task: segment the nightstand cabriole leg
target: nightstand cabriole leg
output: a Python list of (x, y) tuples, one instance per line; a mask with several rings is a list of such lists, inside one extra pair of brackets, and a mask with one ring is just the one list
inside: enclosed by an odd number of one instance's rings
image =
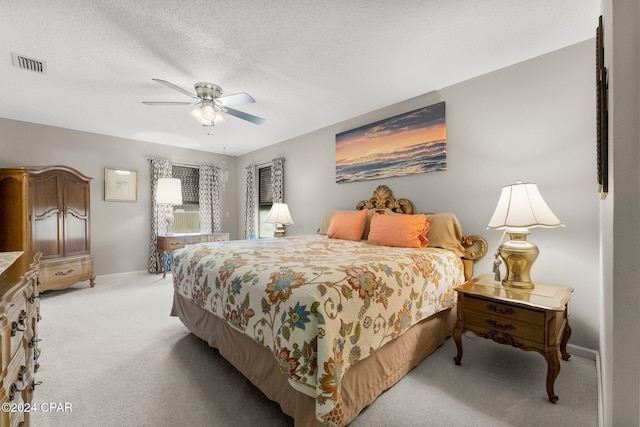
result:
[(454, 358), (456, 365), (460, 365), (463, 354), (462, 342), (461, 337), (462, 339), (463, 326), (462, 322), (459, 318), (453, 331), (453, 336), (457, 349), (457, 354)]
[(565, 325), (565, 328), (562, 336), (560, 348), (563, 360), (568, 361), (571, 355), (568, 353), (566, 348), (572, 331), (569, 325), (568, 320)]
[(554, 392), (554, 384), (557, 377), (560, 371), (560, 364), (558, 352), (557, 348), (544, 355), (548, 365), (546, 385), (550, 403), (556, 403), (558, 400), (558, 396)]

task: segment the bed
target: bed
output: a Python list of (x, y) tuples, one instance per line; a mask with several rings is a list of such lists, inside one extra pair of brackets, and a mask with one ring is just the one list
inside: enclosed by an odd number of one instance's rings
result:
[[(293, 417), (296, 426), (343, 426), (442, 344), (451, 333), (456, 320), (454, 288), (472, 275), (473, 262), (486, 254), (486, 241), (478, 236), (464, 236), (454, 214), (414, 214), (411, 202), (406, 199), (395, 199), (387, 186), (379, 186), (370, 199), (358, 202), (354, 211), (329, 212), (316, 235), (192, 245), (175, 251), (173, 272), (174, 292), (172, 315), (177, 316), (190, 331), (214, 347), (270, 399), (279, 403), (284, 413)], [(388, 232), (399, 223), (422, 225), (417, 247), (408, 247), (404, 241), (386, 243), (385, 239), (405, 234)], [(409, 245), (416, 241), (412, 234)]]

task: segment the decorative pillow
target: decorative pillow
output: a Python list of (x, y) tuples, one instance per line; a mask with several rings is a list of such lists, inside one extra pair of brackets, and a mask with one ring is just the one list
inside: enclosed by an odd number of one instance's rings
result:
[(368, 242), (372, 244), (399, 247), (406, 247), (415, 248), (426, 247), (429, 243), (427, 235), (429, 229), (430, 223), (424, 214), (410, 215), (383, 215), (376, 212), (372, 217), (369, 235)]
[(334, 213), (331, 219), (327, 232), (328, 237), (331, 238), (357, 241), (361, 240), (364, 230), (368, 212), (367, 208), (362, 210), (354, 211), (339, 211)]
[[(319, 234), (327, 235), (330, 223), (333, 216), (336, 211), (329, 211), (324, 214), (320, 227), (317, 231), (318, 235)], [(370, 226), (370, 222), (375, 210), (372, 209), (368, 211), (365, 226), (365, 228), (363, 232), (362, 239), (367, 240)], [(353, 211), (346, 211), (349, 212), (355, 212)], [(384, 211), (383, 209), (379, 211)]]
[[(458, 219), (454, 213), (448, 212), (442, 213), (432, 213), (426, 214), (426, 218), (430, 221), (430, 226), (427, 235), (429, 242), (429, 246), (441, 248), (453, 251), (458, 257), (464, 257), (465, 249), (461, 243), (462, 235), (462, 227)], [(391, 215), (405, 215), (386, 209), (384, 214)]]
[(330, 223), (333, 216), (336, 211), (327, 211), (323, 216), (323, 218), (320, 226), (318, 230), (317, 231), (318, 234), (321, 234), (326, 235), (327, 234)]
[(461, 243), (462, 235), (462, 228), (458, 219), (455, 214), (448, 212), (436, 213), (425, 215), (431, 224), (427, 236), (429, 240), (429, 245), (433, 247), (437, 247), (450, 250), (454, 252), (460, 257), (464, 256), (465, 250)]
[(384, 213), (385, 209), (370, 209), (368, 212), (366, 221), (365, 226), (362, 237), (363, 240), (367, 240), (370, 230), (370, 224), (373, 216), (375, 212)]

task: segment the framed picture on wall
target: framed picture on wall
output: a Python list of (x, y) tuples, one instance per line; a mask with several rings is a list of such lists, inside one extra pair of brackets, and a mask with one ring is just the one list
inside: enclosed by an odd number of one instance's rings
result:
[(336, 183), (342, 183), (396, 177), (414, 174), (447, 170), (445, 102), (435, 104), (336, 134)]
[(600, 16), (596, 34), (596, 122), (596, 129), (597, 171), (598, 189), (601, 199), (605, 199), (608, 193), (608, 92), (607, 69), (604, 65), (604, 45), (603, 22), (603, 17)]
[(138, 202), (138, 175), (137, 170), (132, 169), (105, 167), (105, 179), (104, 200), (107, 201), (130, 202)]

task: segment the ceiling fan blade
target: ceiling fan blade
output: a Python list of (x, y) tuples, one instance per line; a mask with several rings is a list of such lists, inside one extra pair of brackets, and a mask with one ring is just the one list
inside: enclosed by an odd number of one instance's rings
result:
[(142, 103), (146, 105), (192, 105), (196, 103), (188, 102), (147, 102), (143, 101)]
[(246, 93), (242, 92), (242, 93), (233, 94), (225, 96), (220, 97), (216, 99), (221, 105), (225, 106), (230, 105), (234, 105), (250, 103), (254, 103), (255, 99)]
[(221, 111), (239, 118), (253, 123), (259, 125), (265, 122), (265, 119), (240, 111), (231, 108), (225, 107), (220, 109)]
[(156, 82), (161, 84), (178, 91), (184, 94), (193, 98), (198, 99), (198, 97), (194, 94), (174, 84), (164, 80), (152, 78), (152, 80)]

